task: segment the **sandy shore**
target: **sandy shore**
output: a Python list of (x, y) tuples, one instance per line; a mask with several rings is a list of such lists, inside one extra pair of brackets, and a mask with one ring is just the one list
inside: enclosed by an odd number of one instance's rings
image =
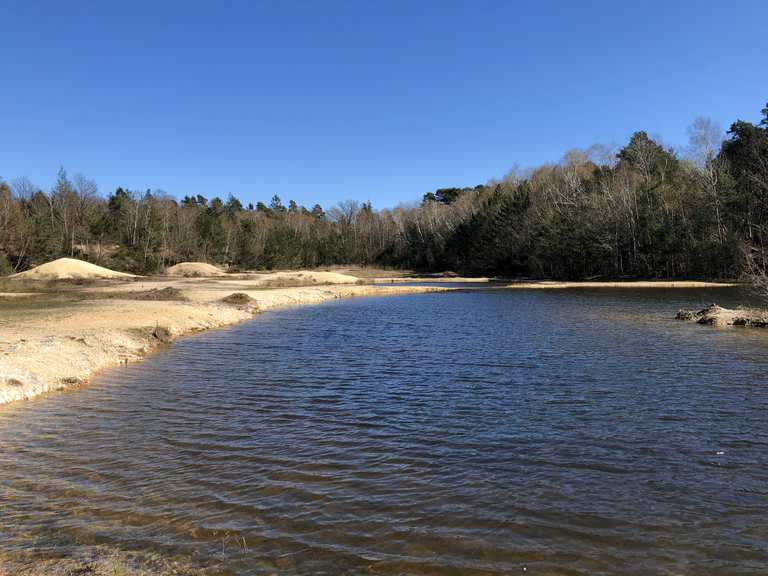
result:
[(660, 289), (683, 288), (729, 288), (738, 286), (740, 284), (723, 282), (691, 281), (587, 281), (569, 282), (547, 281), (537, 281), (535, 282), (519, 282), (506, 284), (504, 288), (513, 289), (545, 289), (604, 288), (637, 289), (655, 288)]
[[(57, 292), (42, 293), (7, 299), (8, 306), (0, 312), (0, 404), (34, 397), (47, 392), (84, 384), (98, 371), (108, 367), (141, 359), (160, 345), (183, 335), (233, 324), (247, 319), (259, 312), (292, 305), (315, 304), (339, 298), (432, 292), (446, 289), (417, 286), (377, 286), (349, 284), (264, 289), (264, 277), (172, 279), (157, 281), (117, 281), (61, 294)], [(231, 305), (221, 301), (234, 293), (238, 294)]]

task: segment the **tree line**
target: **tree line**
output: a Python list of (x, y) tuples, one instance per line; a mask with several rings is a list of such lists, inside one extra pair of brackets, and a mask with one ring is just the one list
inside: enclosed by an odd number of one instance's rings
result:
[(690, 147), (684, 154), (664, 146), (644, 132), (636, 132), (618, 152), (600, 146), (567, 152), (562, 161), (508, 174), (505, 178), (469, 188), (444, 188), (426, 194), (420, 204), (375, 211), (370, 202), (345, 201), (327, 211), (317, 204), (309, 208), (273, 197), (269, 204), (243, 205), (239, 199), (188, 195), (179, 200), (160, 191), (118, 189), (106, 196), (99, 195), (96, 183), (80, 174), (70, 179), (62, 168), (52, 189), (44, 191), (25, 178), (0, 182), (0, 274), (18, 271), (63, 256), (77, 257), (114, 268), (142, 273), (158, 272), (177, 262), (203, 259), (235, 270), (312, 267), (347, 264), (388, 266), (427, 271), (453, 270), (460, 273), (557, 278), (680, 277), (735, 278), (747, 272), (763, 274), (768, 265), (768, 104), (759, 123), (735, 121), (725, 136), (711, 120), (698, 118), (689, 129)]

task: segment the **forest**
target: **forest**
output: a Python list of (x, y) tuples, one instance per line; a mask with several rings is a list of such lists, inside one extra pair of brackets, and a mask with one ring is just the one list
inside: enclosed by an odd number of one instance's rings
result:
[(713, 121), (700, 117), (689, 127), (690, 145), (684, 152), (672, 150), (639, 130), (617, 151), (601, 146), (567, 152), (560, 162), (509, 173), (505, 178), (468, 188), (444, 188), (425, 194), (420, 204), (376, 211), (370, 202), (345, 201), (325, 211), (319, 204), (308, 208), (274, 196), (270, 202), (244, 205), (237, 198), (198, 194), (178, 198), (156, 190), (137, 191), (118, 188), (107, 196), (100, 195), (96, 183), (81, 174), (70, 178), (62, 167), (52, 190), (43, 190), (24, 177), (0, 181), (0, 274), (10, 274), (65, 255), (118, 269), (152, 274), (180, 261), (209, 261), (233, 270), (319, 267), (334, 265), (384, 266), (425, 271), (453, 270), (458, 273), (559, 279), (616, 278), (737, 278), (746, 274), (764, 273), (768, 263), (768, 104), (759, 122), (735, 121), (725, 135)]

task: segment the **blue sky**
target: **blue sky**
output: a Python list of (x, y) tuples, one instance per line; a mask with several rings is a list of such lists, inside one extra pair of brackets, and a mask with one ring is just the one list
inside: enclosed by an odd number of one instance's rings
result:
[(0, 0), (0, 176), (9, 180), (23, 175), (47, 189), (60, 165), (95, 179), (104, 194), (120, 185), (135, 189), (160, 188), (172, 194), (236, 195), (245, 201), (268, 200), (273, 193), (308, 205), (317, 201), (326, 206), (348, 198), (373, 201), (375, 208), (413, 201), (436, 187), (474, 185), (505, 174), (513, 165), (528, 166), (559, 159), (567, 149), (596, 143), (623, 144), (634, 130), (643, 129), (674, 146), (686, 145), (686, 128), (696, 116), (707, 115), (727, 126), (736, 118), (756, 121), (768, 98), (768, 75), (766, 71), (768, 4), (765, 0), (634, 2), (606, 1), (330, 1), (104, 2)]

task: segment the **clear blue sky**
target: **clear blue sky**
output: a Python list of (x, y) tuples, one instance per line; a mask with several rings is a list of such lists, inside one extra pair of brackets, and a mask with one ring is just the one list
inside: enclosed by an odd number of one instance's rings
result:
[(710, 116), (727, 127), (736, 117), (756, 121), (768, 98), (768, 1), (506, 1), (394, 0), (305, 1), (125, 2), (0, 0), (0, 176), (10, 180), (21, 175), (46, 188), (53, 183), (58, 166), (95, 178), (104, 194), (120, 185), (134, 189), (161, 188), (172, 194), (237, 195), (245, 201), (267, 200), (274, 194), (306, 204), (317, 201), (327, 206), (344, 199), (372, 200), (376, 208), (414, 200), (437, 187), (472, 185), (503, 176), (515, 163), (524, 167), (559, 159), (567, 149), (599, 142), (621, 144), (638, 128), (663, 137), (668, 146), (686, 144), (686, 126), (698, 115)]

